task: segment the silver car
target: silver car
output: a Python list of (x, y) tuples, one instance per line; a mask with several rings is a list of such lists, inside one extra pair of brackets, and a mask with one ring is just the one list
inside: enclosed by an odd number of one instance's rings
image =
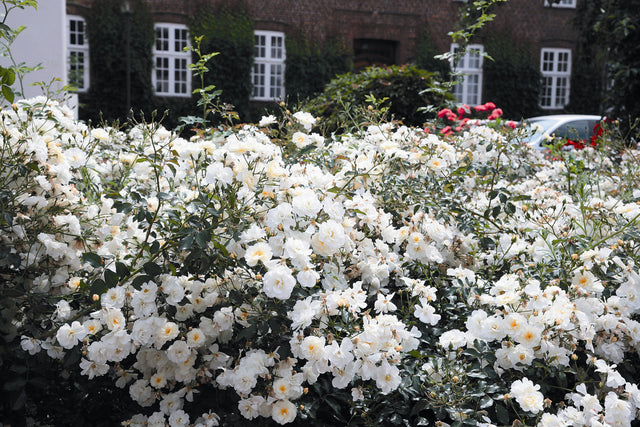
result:
[(594, 136), (601, 121), (602, 117), (595, 115), (582, 115), (560, 114), (534, 117), (524, 120), (523, 123), (528, 131), (526, 136), (523, 138), (523, 142), (527, 143), (539, 150), (545, 150), (557, 139), (562, 138), (576, 143), (585, 145), (591, 142), (591, 138)]

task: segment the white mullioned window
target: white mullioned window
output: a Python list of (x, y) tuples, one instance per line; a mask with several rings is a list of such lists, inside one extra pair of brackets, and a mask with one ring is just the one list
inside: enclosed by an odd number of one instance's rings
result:
[(480, 105), (482, 96), (482, 88), (483, 46), (478, 44), (468, 45), (463, 55), (460, 55), (460, 47), (456, 44), (452, 44), (451, 50), (452, 52), (451, 66), (453, 71), (457, 74), (456, 83), (453, 88), (454, 94), (458, 102), (470, 105)]
[(81, 16), (69, 15), (67, 18), (67, 61), (68, 83), (80, 92), (86, 91), (89, 87), (89, 43), (86, 34), (86, 25), (85, 20)]
[(570, 86), (571, 66), (571, 49), (547, 48), (541, 49), (541, 57), (540, 66), (542, 77), (542, 91), (540, 101), (540, 107), (547, 109), (560, 109), (566, 106), (569, 101)]
[(252, 94), (252, 100), (280, 100), (284, 99), (284, 79), (286, 52), (285, 51), (285, 38), (284, 33), (271, 31), (255, 31), (254, 36), (254, 62), (251, 77), (253, 87)]
[(545, 0), (545, 5), (547, 6), (551, 5), (552, 7), (563, 8), (576, 8), (576, 6), (577, 0), (564, 0), (554, 1), (553, 3), (548, 0)]
[(184, 48), (189, 46), (189, 34), (186, 25), (167, 23), (157, 23), (154, 25), (155, 31), (155, 41), (153, 50), (154, 64), (154, 70), (152, 76), (152, 81), (156, 95), (163, 96), (169, 96), (186, 97), (191, 96), (191, 73), (188, 66), (191, 62), (191, 56), (189, 51), (185, 52)]

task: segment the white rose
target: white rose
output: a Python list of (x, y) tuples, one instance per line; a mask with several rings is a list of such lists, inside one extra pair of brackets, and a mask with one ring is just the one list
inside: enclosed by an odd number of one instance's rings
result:
[(283, 265), (278, 265), (267, 272), (263, 278), (263, 290), (268, 297), (272, 298), (276, 298), (281, 300), (285, 300), (289, 298), (296, 283), (296, 281), (289, 268)]

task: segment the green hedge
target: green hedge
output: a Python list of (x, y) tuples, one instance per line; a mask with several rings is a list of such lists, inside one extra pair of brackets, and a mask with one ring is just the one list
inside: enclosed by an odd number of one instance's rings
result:
[(329, 131), (343, 131), (341, 124), (350, 122), (348, 115), (354, 108), (366, 106), (366, 97), (371, 94), (378, 100), (388, 98), (386, 104), (393, 119), (403, 121), (404, 124), (421, 126), (428, 118), (433, 117), (433, 113), (426, 114), (418, 109), (422, 107), (433, 106), (438, 107), (453, 99), (451, 93), (432, 92), (424, 90), (437, 88), (439, 84), (434, 77), (434, 73), (423, 70), (414, 65), (394, 66), (385, 67), (369, 67), (358, 73), (348, 73), (338, 76), (327, 85), (324, 92), (309, 101), (305, 106), (312, 114), (322, 118), (322, 122)]

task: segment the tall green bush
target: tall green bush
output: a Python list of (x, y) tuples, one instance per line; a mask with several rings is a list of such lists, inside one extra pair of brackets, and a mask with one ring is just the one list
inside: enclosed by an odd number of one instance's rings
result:
[[(104, 120), (123, 119), (128, 115), (126, 99), (126, 18), (122, 11), (123, 0), (102, 0), (94, 2), (86, 17), (87, 25), (87, 34), (91, 44), (90, 57), (90, 67), (91, 73), (90, 88), (87, 94), (80, 97), (81, 107), (80, 115), (82, 119), (98, 120), (101, 116)], [(154, 39), (153, 21), (149, 10), (144, 0), (131, 0), (131, 4), (129, 50), (130, 48), (131, 110), (149, 114), (153, 92), (151, 78), (153, 59), (152, 50)]]
[(254, 55), (254, 40), (253, 23), (245, 6), (242, 1), (230, 0), (216, 6), (203, 2), (195, 9), (195, 13), (190, 18), (189, 30), (193, 37), (202, 35), (203, 39), (201, 47), (203, 54), (215, 52), (219, 53), (214, 60), (208, 63), (209, 72), (205, 75), (205, 85), (214, 85), (222, 91), (220, 101), (234, 105), (242, 119), (249, 113), (249, 101), (252, 89), (251, 74)]
[(367, 99), (370, 95), (381, 101), (386, 98), (385, 105), (393, 119), (400, 120), (405, 124), (421, 126), (430, 116), (421, 111), (421, 107), (433, 106), (437, 107), (442, 105), (448, 100), (453, 100), (452, 94), (439, 91), (428, 91), (440, 86), (434, 77), (434, 73), (423, 70), (414, 65), (394, 66), (385, 67), (369, 67), (358, 73), (346, 73), (337, 77), (328, 84), (322, 93), (308, 102), (306, 108), (315, 115), (322, 118), (322, 122), (329, 131), (339, 131), (344, 130), (341, 125), (349, 122), (350, 109), (366, 106)]
[(491, 101), (503, 109), (505, 117), (518, 120), (527, 117), (533, 116), (539, 113), (538, 103), (539, 99), (541, 76), (535, 60), (525, 43), (514, 39), (504, 30), (489, 32), (484, 41), (485, 52), (492, 58), (484, 60), (484, 99)]
[(288, 35), (286, 39), (286, 49), (287, 55), (285, 73), (285, 87), (288, 98), (295, 100), (302, 100), (315, 95), (323, 91), (325, 85), (338, 74), (345, 73), (351, 69), (350, 54), (342, 42), (334, 39), (328, 40), (321, 44), (310, 41), (303, 35)]

